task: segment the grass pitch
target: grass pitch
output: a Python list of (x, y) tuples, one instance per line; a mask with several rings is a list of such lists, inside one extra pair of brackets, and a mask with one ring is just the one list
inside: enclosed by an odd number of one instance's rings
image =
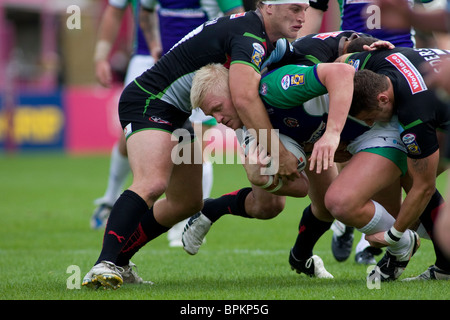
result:
[[(322, 257), (328, 271), (336, 277), (332, 280), (313, 279), (291, 271), (288, 262), (289, 251), (295, 240), (302, 211), (310, 203), (308, 199), (288, 199), (285, 211), (275, 219), (262, 221), (226, 216), (213, 225), (205, 244), (196, 256), (189, 256), (180, 248), (169, 248), (165, 234), (143, 248), (133, 259), (144, 279), (153, 281), (155, 285), (125, 285), (117, 291), (78, 289), (82, 278), (96, 260), (101, 248), (103, 231), (90, 230), (89, 220), (95, 207), (93, 201), (104, 193), (109, 165), (109, 156), (72, 156), (61, 154), (29, 155), (0, 155), (0, 208), (1, 212), (0, 233), (0, 300), (169, 300), (173, 301), (230, 300), (448, 300), (450, 296), (450, 281), (380, 283), (379, 288), (372, 288), (366, 281), (367, 267), (354, 263), (354, 252), (347, 261), (338, 263), (331, 254), (331, 231), (327, 231), (316, 246), (314, 253)], [(246, 177), (241, 165), (214, 165), (213, 197), (247, 186)], [(435, 255), (430, 241), (425, 240), (401, 278), (418, 275), (434, 263)], [(438, 186), (442, 194), (445, 190), (445, 178), (441, 177)], [(361, 234), (355, 232), (355, 246)]]

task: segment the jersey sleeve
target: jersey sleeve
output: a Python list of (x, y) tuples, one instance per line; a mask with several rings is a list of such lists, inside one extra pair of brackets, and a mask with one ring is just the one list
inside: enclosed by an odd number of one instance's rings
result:
[(311, 66), (287, 65), (273, 71), (265, 76), (261, 81), (260, 88), (260, 92), (264, 100), (270, 105), (282, 108), (290, 108), (299, 106), (303, 103), (317, 97), (327, 93), (325, 86), (320, 81), (317, 74), (317, 65)]
[[(439, 144), (436, 133), (436, 129), (429, 123), (420, 121), (420, 119), (406, 124), (404, 118), (403, 120), (404, 123), (400, 123), (401, 127), (400, 131), (401, 131), (400, 135), (402, 140), (407, 150), (408, 158), (419, 159), (425, 158), (429, 156), (439, 149)], [(399, 120), (400, 122), (400, 117), (405, 118), (399, 113)]]
[(228, 12), (236, 8), (241, 7), (243, 8), (243, 1), (241, 0), (217, 0), (217, 2), (221, 11), (226, 14)]
[(232, 37), (231, 50), (230, 65), (235, 63), (239, 63), (246, 64), (253, 67), (259, 74), (263, 64), (267, 57), (267, 50), (266, 43), (265, 39), (256, 36), (248, 33), (244, 33), (243, 35)]

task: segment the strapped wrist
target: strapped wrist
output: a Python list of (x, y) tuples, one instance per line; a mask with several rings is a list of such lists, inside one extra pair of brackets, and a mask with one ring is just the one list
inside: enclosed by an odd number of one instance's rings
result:
[(272, 185), (274, 178), (274, 176), (273, 175), (269, 175), (269, 179), (264, 185), (260, 186), (261, 187), (259, 188), (266, 189)]
[(99, 40), (96, 45), (95, 49), (94, 60), (96, 62), (102, 60), (107, 60), (108, 58), (108, 56), (112, 47), (112, 45), (109, 41), (105, 40)]
[(274, 189), (270, 190), (267, 190), (272, 193), (273, 193), (279, 190), (283, 185), (282, 179), (280, 178), (279, 177), (278, 184)]

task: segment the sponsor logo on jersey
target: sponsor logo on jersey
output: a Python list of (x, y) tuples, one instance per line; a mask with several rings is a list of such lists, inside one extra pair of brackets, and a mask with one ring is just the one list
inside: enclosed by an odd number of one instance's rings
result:
[(293, 128), (299, 127), (299, 123), (297, 119), (289, 117), (285, 118), (284, 117), (283, 121), (286, 126)]
[(260, 94), (264, 96), (267, 95), (268, 89), (267, 83), (262, 83), (260, 90)]
[(245, 16), (246, 13), (244, 12), (240, 13), (230, 15), (230, 20), (233, 19)]
[(408, 153), (415, 155), (417, 155), (421, 154), (421, 151), (416, 140), (416, 136), (414, 134), (410, 133), (408, 134), (407, 134), (402, 137), (402, 140), (406, 147), (408, 151)]
[(304, 78), (304, 74), (296, 74), (292, 75), (284, 75), (281, 81), (281, 85), (284, 90), (287, 90), (289, 87), (302, 85), (305, 83)]
[(153, 116), (152, 116), (148, 119), (152, 122), (163, 124), (165, 124), (171, 126), (173, 125), (170, 122), (160, 118), (161, 117)]
[(313, 38), (324, 40), (330, 37), (337, 37), (340, 33), (341, 35), (342, 31), (336, 31), (338, 32), (334, 32), (320, 33), (312, 37)]
[(251, 61), (253, 63), (259, 68), (261, 65), (262, 60), (265, 55), (265, 50), (263, 46), (261, 44), (257, 43), (253, 43), (253, 51)]
[(281, 80), (281, 85), (284, 90), (287, 90), (289, 88), (290, 84), (290, 75), (285, 75)]
[(124, 133), (125, 137), (128, 137), (132, 132), (132, 125), (130, 122), (124, 129)]
[(407, 81), (410, 88), (412, 94), (416, 94), (428, 90), (424, 80), (422, 76), (413, 64), (403, 54), (399, 53), (395, 53), (390, 55), (386, 57), (386, 60), (396, 67), (398, 71), (400, 71)]
[(360, 61), (359, 59), (349, 59), (348, 62), (348, 64), (352, 65), (355, 69), (356, 70), (358, 70), (359, 69)]

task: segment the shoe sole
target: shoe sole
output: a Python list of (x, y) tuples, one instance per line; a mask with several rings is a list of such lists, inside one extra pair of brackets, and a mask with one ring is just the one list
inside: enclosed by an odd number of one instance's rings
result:
[(90, 281), (86, 281), (82, 283), (82, 286), (86, 287), (86, 288), (94, 290), (98, 289), (101, 285), (97, 280), (98, 279), (94, 278)]
[(119, 288), (123, 283), (123, 281), (121, 277), (117, 275), (113, 274), (101, 274), (99, 275), (95, 275), (93, 276), (96, 281), (105, 289), (111, 289), (115, 290)]

